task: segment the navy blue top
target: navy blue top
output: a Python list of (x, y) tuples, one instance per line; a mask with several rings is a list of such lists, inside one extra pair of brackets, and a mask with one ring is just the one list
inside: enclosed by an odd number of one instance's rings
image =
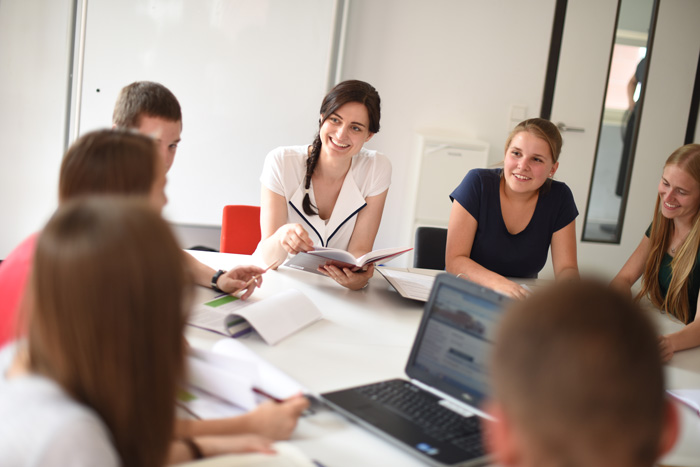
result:
[(553, 233), (568, 225), (579, 215), (570, 189), (563, 182), (551, 181), (551, 189), (540, 191), (532, 218), (524, 230), (514, 235), (509, 233), (504, 222), (501, 209), (499, 188), (502, 169), (474, 169), (469, 171), (463, 180), (450, 196), (451, 200), (459, 202), (476, 220), (478, 224), (470, 255), (471, 259), (491, 271), (507, 277), (534, 278), (545, 265)]

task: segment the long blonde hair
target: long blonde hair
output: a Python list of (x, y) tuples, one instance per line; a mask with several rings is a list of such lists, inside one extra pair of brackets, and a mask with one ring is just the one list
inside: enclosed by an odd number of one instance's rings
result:
[(55, 381), (75, 400), (93, 409), (107, 426), (123, 465), (136, 466), (164, 465), (174, 428), (176, 387), (183, 374), (185, 310), (190, 281), (181, 251), (166, 222), (143, 200), (112, 197), (95, 197), (70, 200), (60, 206), (39, 237), (29, 288), (32, 300), (28, 348), (30, 369)]
[[(657, 195), (650, 234), (651, 250), (647, 260), (642, 278), (642, 288), (637, 296), (637, 300), (647, 295), (652, 303), (685, 323), (689, 321), (688, 284), (700, 247), (700, 210), (695, 215), (690, 232), (679, 248), (678, 252), (672, 260), (671, 265), (672, 276), (665, 299), (660, 289), (658, 278), (662, 262), (673, 233), (673, 221), (663, 216), (660, 209), (661, 201)], [(677, 149), (669, 157), (664, 166), (676, 165), (687, 173), (700, 185), (700, 144), (688, 144)]]

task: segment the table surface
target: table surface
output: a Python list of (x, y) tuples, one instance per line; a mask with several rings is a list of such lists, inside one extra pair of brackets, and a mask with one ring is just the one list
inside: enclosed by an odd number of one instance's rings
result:
[[(380, 274), (375, 274), (367, 288), (356, 292), (347, 290), (326, 277), (284, 267), (265, 273), (262, 287), (255, 291), (255, 296), (263, 298), (291, 288), (301, 290), (321, 311), (324, 318), (273, 346), (267, 345), (255, 332), (238, 339), (264, 359), (277, 366), (315, 394), (396, 377), (406, 378), (404, 370), (425, 304), (400, 297)], [(402, 465), (407, 467), (425, 465), (422, 461), (348, 421), (332, 411), (323, 410), (301, 420), (291, 440), (311, 457), (328, 467), (357, 465), (370, 466)], [(662, 463), (668, 465), (700, 465), (700, 416), (681, 405), (682, 423), (681, 438), (672, 452), (664, 458)], [(667, 387), (671, 389), (700, 388), (700, 348), (677, 353), (666, 366)], [(260, 264), (254, 257), (197, 251), (188, 251), (196, 258), (216, 269), (227, 269), (240, 264)], [(209, 349), (224, 336), (188, 326), (187, 337), (193, 347)], [(683, 324), (658, 312), (652, 312), (661, 334), (679, 329)], [(210, 293), (203, 288), (198, 293)]]

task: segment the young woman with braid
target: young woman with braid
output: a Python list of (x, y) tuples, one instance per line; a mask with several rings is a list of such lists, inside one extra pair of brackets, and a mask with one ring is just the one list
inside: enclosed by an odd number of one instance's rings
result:
[[(267, 156), (261, 177), (261, 226), (262, 240), (258, 248), (266, 263), (270, 264), (286, 258), (288, 254), (310, 251), (319, 246), (343, 249), (358, 257), (372, 250), (380, 222), (391, 178), (391, 164), (383, 154), (363, 148), (364, 143), (370, 140), (380, 127), (380, 98), (373, 86), (361, 81), (351, 80), (339, 83), (325, 96), (320, 109), (319, 131), (311, 145), (283, 147), (271, 151)], [(373, 264), (365, 270), (354, 270), (328, 265), (318, 269), (348, 289), (357, 290), (364, 287), (373, 274)]]
[(629, 293), (633, 284), (641, 277), (642, 287), (636, 298), (648, 297), (655, 306), (666, 311), (687, 325), (681, 330), (661, 338), (661, 351), (663, 360), (669, 360), (675, 352), (700, 345), (700, 323), (695, 320), (699, 303), (700, 281), (700, 144), (688, 144), (674, 151), (666, 161), (659, 185), (652, 223), (639, 245), (612, 282), (611, 286)]

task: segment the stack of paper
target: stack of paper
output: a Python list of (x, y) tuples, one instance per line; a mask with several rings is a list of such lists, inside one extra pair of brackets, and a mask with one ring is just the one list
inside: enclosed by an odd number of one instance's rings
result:
[(272, 398), (282, 400), (307, 391), (304, 387), (280, 370), (261, 358), (237, 340), (223, 339), (213, 346), (212, 352), (191, 348), (188, 357), (188, 378), (189, 386), (186, 392), (181, 398), (181, 402), (191, 414), (200, 418), (216, 418), (237, 415), (251, 410), (268, 397), (260, 394), (266, 394)]

